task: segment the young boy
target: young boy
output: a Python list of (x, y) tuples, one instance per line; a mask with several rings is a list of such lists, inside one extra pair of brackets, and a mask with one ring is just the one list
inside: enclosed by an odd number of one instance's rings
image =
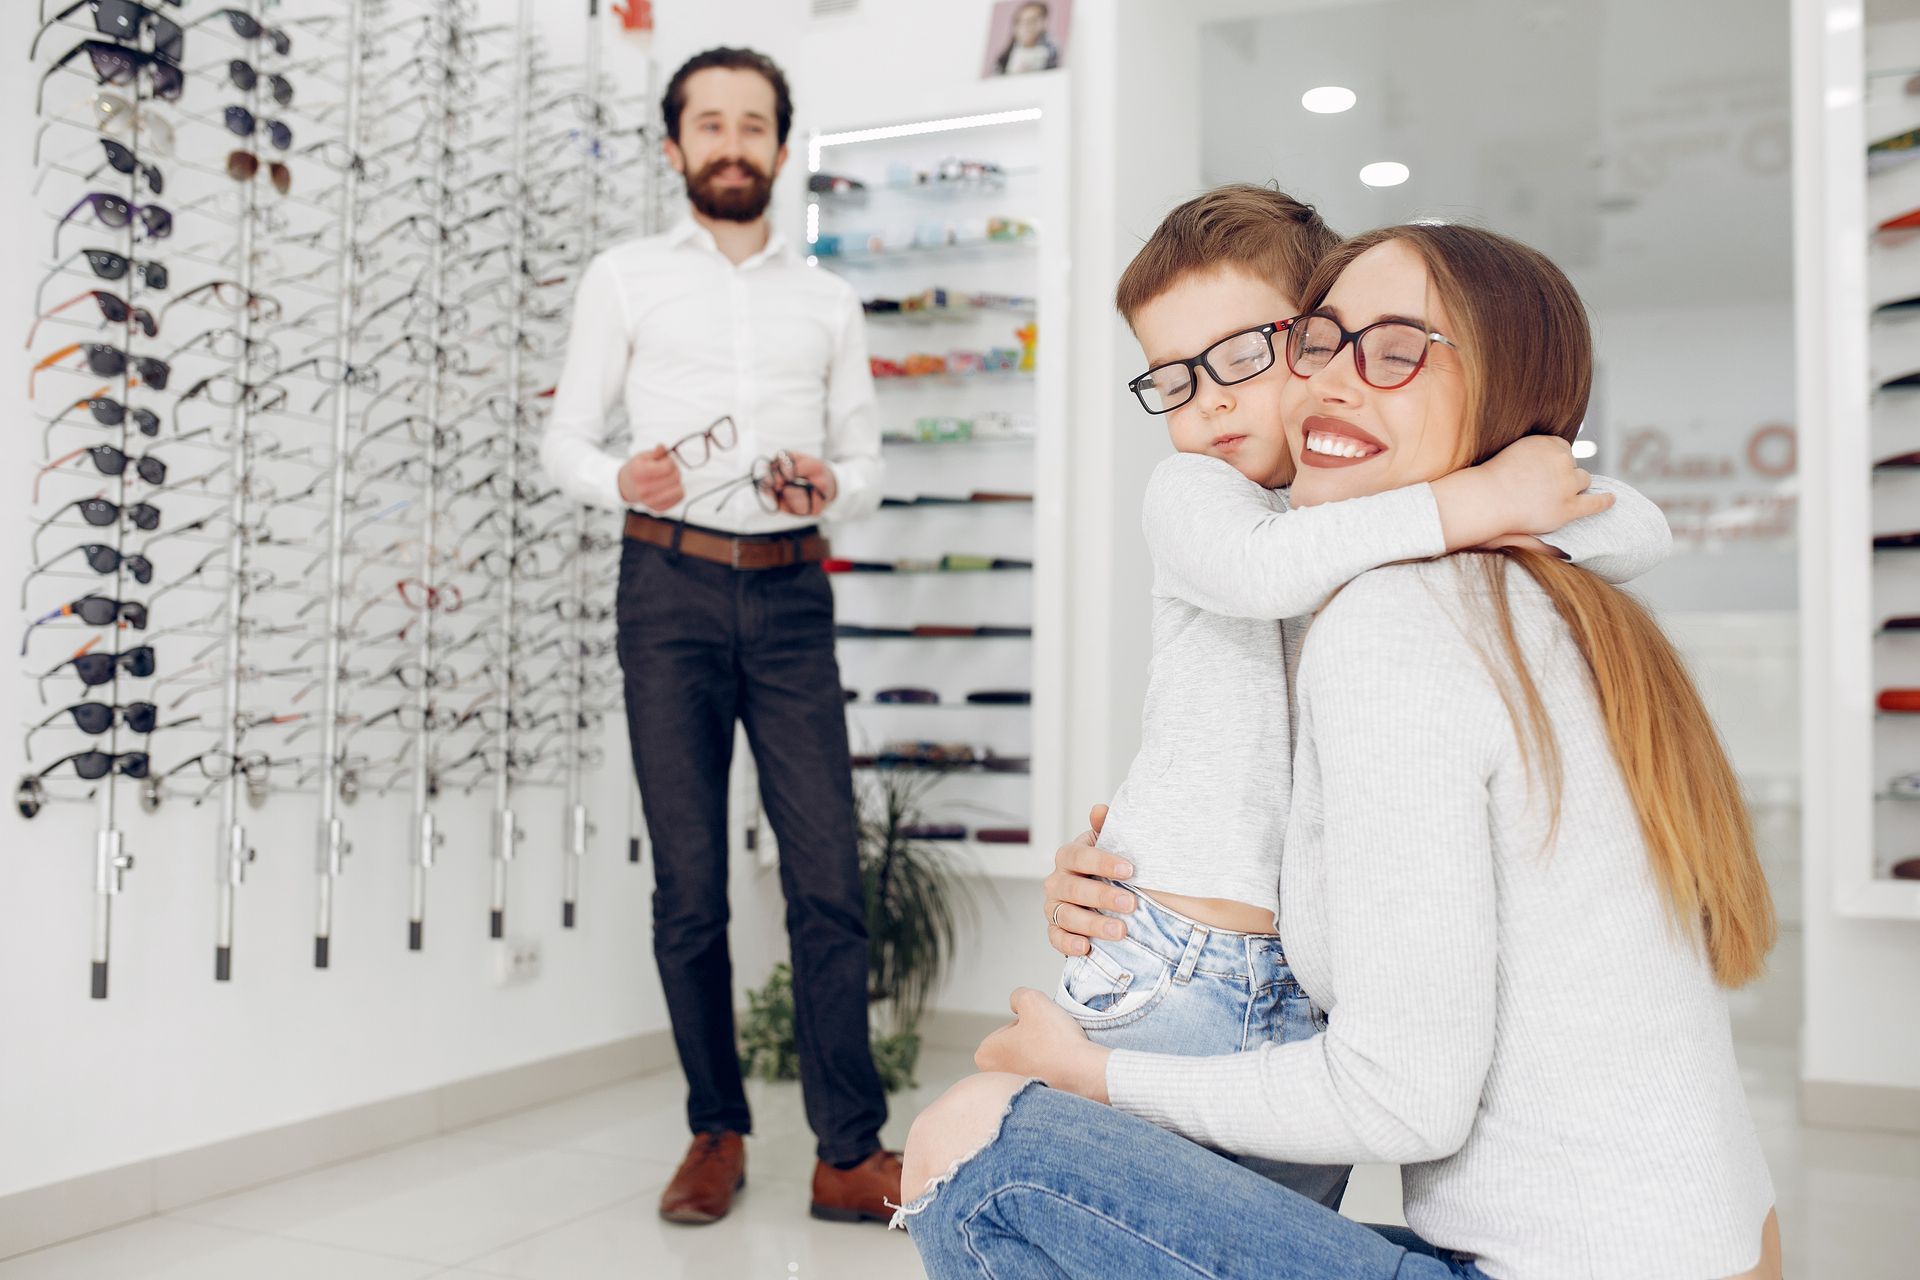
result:
[[(1210, 191), (1171, 212), (1122, 275), (1116, 299), (1150, 366), (1129, 384), (1147, 412), (1164, 416), (1176, 454), (1157, 466), (1146, 491), (1143, 522), (1155, 569), (1153, 651), (1139, 752), (1111, 804), (1097, 845), (1130, 861), (1135, 875), (1120, 887), (1138, 897), (1121, 938), (1094, 938), (1088, 955), (1067, 960), (1056, 997), (1096, 1042), (1116, 1047), (1197, 1055), (1229, 1053), (1311, 1036), (1325, 1024), (1293, 978), (1275, 930), (1280, 855), (1290, 805), (1290, 700), (1281, 619), (1311, 614), (1343, 583), (1373, 567), (1532, 534), (1610, 581), (1632, 579), (1665, 556), (1671, 537), (1657, 507), (1630, 489), (1597, 480), (1584, 496), (1569, 450), (1560, 440), (1524, 440), (1488, 462), (1425, 484), (1291, 513), (1282, 491), (1293, 479), (1293, 458), (1278, 411), (1287, 329), (1311, 269), (1338, 240), (1310, 207), (1271, 189), (1238, 184)], [(1241, 1159), (1241, 1163), (1336, 1208), (1349, 1170)]]

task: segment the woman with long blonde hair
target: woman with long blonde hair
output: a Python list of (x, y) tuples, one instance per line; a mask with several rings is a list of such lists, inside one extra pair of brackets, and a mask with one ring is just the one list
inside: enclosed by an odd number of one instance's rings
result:
[[(1297, 662), (1293, 805), (1281, 875), (1281, 926), (1297, 978), (1328, 1021), (1312, 1039), (1209, 1059), (1102, 1049), (1040, 992), (1015, 993), (1016, 1022), (981, 1045), (980, 1067), (917, 1120), (907, 1150), (904, 1221), (933, 1277), (1258, 1277), (1262, 1280), (1713, 1280), (1778, 1280), (1779, 1246), (1771, 1185), (1735, 1064), (1724, 993), (1760, 973), (1775, 925), (1736, 778), (1674, 647), (1637, 602), (1578, 567), (1524, 547), (1380, 568), (1358, 578), (1315, 616)], [(1578, 296), (1560, 271), (1526, 246), (1474, 227), (1418, 225), (1376, 231), (1346, 244), (1323, 263), (1287, 333), (1286, 427), (1299, 466), (1291, 504), (1314, 505), (1426, 481), (1489, 457), (1525, 434), (1575, 436), (1591, 389), (1591, 336)], [(1409, 1230), (1363, 1227), (1196, 1145), (1292, 1162), (1401, 1164)], [(1049, 897), (1088, 904), (1071, 872), (1110, 873), (1092, 848), (1067, 848)]]

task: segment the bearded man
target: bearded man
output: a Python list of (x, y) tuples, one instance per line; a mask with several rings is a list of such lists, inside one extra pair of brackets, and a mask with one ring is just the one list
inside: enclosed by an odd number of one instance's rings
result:
[[(726, 1215), (745, 1178), (745, 1136), (752, 1126), (736, 1047), (729, 948), (727, 784), (737, 721), (745, 725), (779, 852), (793, 973), (796, 1042), (806, 1114), (817, 1141), (811, 1208), (815, 1217), (885, 1222), (899, 1196), (900, 1158), (878, 1144), (887, 1102), (870, 1055), (867, 1016), (867, 939), (841, 678), (834, 651), (833, 604), (817, 521), (867, 515), (880, 504), (879, 436), (859, 298), (843, 280), (804, 264), (766, 215), (773, 183), (786, 161), (793, 108), (784, 74), (765, 55), (721, 47), (697, 55), (676, 71), (664, 95), (665, 153), (686, 182), (690, 216), (669, 232), (616, 245), (595, 257), (580, 280), (565, 363), (540, 451), (550, 478), (574, 499), (627, 511), (616, 611), (632, 754), (654, 856), (653, 944), (687, 1092), (692, 1145), (659, 1203), (668, 1221), (708, 1224)], [(625, 404), (626, 445), (608, 453), (606, 414)]]

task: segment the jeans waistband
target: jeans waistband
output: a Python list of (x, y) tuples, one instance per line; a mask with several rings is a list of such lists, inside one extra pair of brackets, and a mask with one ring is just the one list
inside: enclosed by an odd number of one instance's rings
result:
[[(1252, 934), (1211, 926), (1193, 920), (1147, 896), (1136, 885), (1125, 882), (1112, 882), (1134, 895), (1137, 905), (1131, 914), (1108, 913), (1127, 923), (1127, 939), (1176, 966), (1190, 959), (1196, 972), (1246, 974), (1259, 964), (1286, 965), (1286, 959), (1278, 934)], [(1197, 954), (1189, 958), (1189, 950), (1196, 947), (1196, 934), (1205, 934), (1197, 943)]]

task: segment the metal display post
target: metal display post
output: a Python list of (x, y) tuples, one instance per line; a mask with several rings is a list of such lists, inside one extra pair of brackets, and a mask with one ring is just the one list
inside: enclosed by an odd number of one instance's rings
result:
[[(330, 492), (327, 613), (319, 775), (320, 812), (316, 868), (318, 884), (313, 962), (318, 969), (329, 967), (335, 885), (350, 849), (339, 812), (342, 766), (339, 728), (345, 641), (343, 616), (345, 608), (346, 497), (351, 381), (347, 378), (353, 346), (352, 327), (358, 276), (357, 236), (361, 92), (364, 60), (365, 0), (351, 0), (347, 17), (348, 64), (346, 73), (344, 135), (350, 158), (342, 176), (339, 285), (335, 353), (343, 377), (334, 408)], [(418, 950), (418, 924), (410, 926), (410, 944)]]

